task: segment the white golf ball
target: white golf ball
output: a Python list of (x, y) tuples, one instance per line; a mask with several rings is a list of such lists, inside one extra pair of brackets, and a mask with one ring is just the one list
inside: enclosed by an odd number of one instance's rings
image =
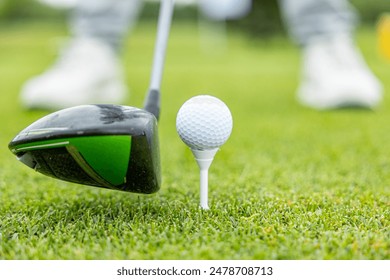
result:
[(226, 142), (231, 133), (233, 124), (231, 112), (224, 102), (215, 97), (207, 95), (200, 95), (192, 98), (185, 102), (180, 109), (177, 115), (176, 124), (177, 131), (180, 137), (191, 149), (200, 150), (208, 150), (218, 148)]

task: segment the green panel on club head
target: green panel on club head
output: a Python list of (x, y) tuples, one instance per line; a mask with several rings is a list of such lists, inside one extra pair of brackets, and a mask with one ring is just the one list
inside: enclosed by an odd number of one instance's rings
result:
[(114, 185), (119, 185), (125, 182), (126, 175), (128, 168), (131, 146), (131, 137), (127, 135), (116, 135), (112, 136), (90, 136), (70, 139), (70, 145), (75, 146), (84, 159), (97, 174), (104, 179)]
[[(39, 141), (31, 143), (19, 145), (13, 149), (16, 152), (25, 152), (35, 150), (47, 149), (63, 147), (67, 148), (77, 162), (81, 165), (84, 161), (88, 166), (85, 166), (84, 170), (90, 169), (106, 181), (114, 186), (120, 185), (126, 182), (126, 176), (130, 158), (132, 136), (126, 135), (105, 135), (103, 136), (89, 136), (57, 139), (53, 140)], [(76, 158), (79, 153), (82, 158)]]

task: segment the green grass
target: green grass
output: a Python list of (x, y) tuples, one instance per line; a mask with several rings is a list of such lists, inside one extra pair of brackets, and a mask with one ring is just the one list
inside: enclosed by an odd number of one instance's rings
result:
[[(163, 84), (163, 103), (160, 131), (163, 185), (158, 194), (146, 196), (87, 187), (54, 180), (34, 172), (17, 161), (7, 148), (9, 141), (23, 128), (47, 112), (24, 112), (18, 101), (19, 89), (26, 79), (44, 70), (55, 58), (54, 37), (67, 35), (63, 25), (19, 24), (0, 28), (0, 189), (0, 259), (390, 259), (390, 199), (390, 104), (386, 94), (383, 104), (375, 111), (346, 110), (319, 112), (302, 107), (295, 101), (294, 92), (299, 78), (299, 51), (285, 38), (275, 38), (269, 41), (250, 41), (238, 34), (231, 34), (228, 51), (215, 46), (211, 52), (200, 49), (197, 29), (191, 25), (175, 24), (172, 31)], [(210, 171), (210, 211), (199, 211), (198, 170), (190, 152), (178, 137), (175, 128), (175, 117), (182, 103), (192, 96), (208, 92), (224, 100), (233, 112), (234, 124), (232, 136), (217, 155)], [(132, 93), (127, 103), (140, 107), (148, 84), (155, 33), (153, 26), (140, 24), (127, 44), (123, 56), (127, 79)], [(383, 81), (386, 91), (390, 92), (390, 64), (377, 55), (374, 30), (367, 28), (358, 32), (358, 41), (372, 69)]]

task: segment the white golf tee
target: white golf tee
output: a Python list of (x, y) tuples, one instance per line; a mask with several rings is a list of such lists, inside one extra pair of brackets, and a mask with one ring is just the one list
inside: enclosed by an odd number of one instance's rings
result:
[(207, 210), (209, 209), (208, 202), (208, 171), (211, 164), (217, 151), (218, 151), (218, 148), (214, 149), (208, 150), (199, 150), (191, 149), (192, 153), (194, 154), (195, 158), (200, 170), (200, 207), (203, 209)]

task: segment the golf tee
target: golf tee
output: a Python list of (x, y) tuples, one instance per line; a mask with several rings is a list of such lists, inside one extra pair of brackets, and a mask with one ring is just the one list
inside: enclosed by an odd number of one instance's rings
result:
[(208, 202), (208, 169), (200, 169), (200, 207), (203, 209), (207, 210), (209, 209)]
[(197, 163), (200, 169), (200, 207), (205, 210), (209, 209), (208, 202), (208, 171), (211, 164), (217, 151), (218, 151), (218, 148), (214, 149), (208, 150), (198, 150), (192, 149), (192, 151), (195, 157)]

